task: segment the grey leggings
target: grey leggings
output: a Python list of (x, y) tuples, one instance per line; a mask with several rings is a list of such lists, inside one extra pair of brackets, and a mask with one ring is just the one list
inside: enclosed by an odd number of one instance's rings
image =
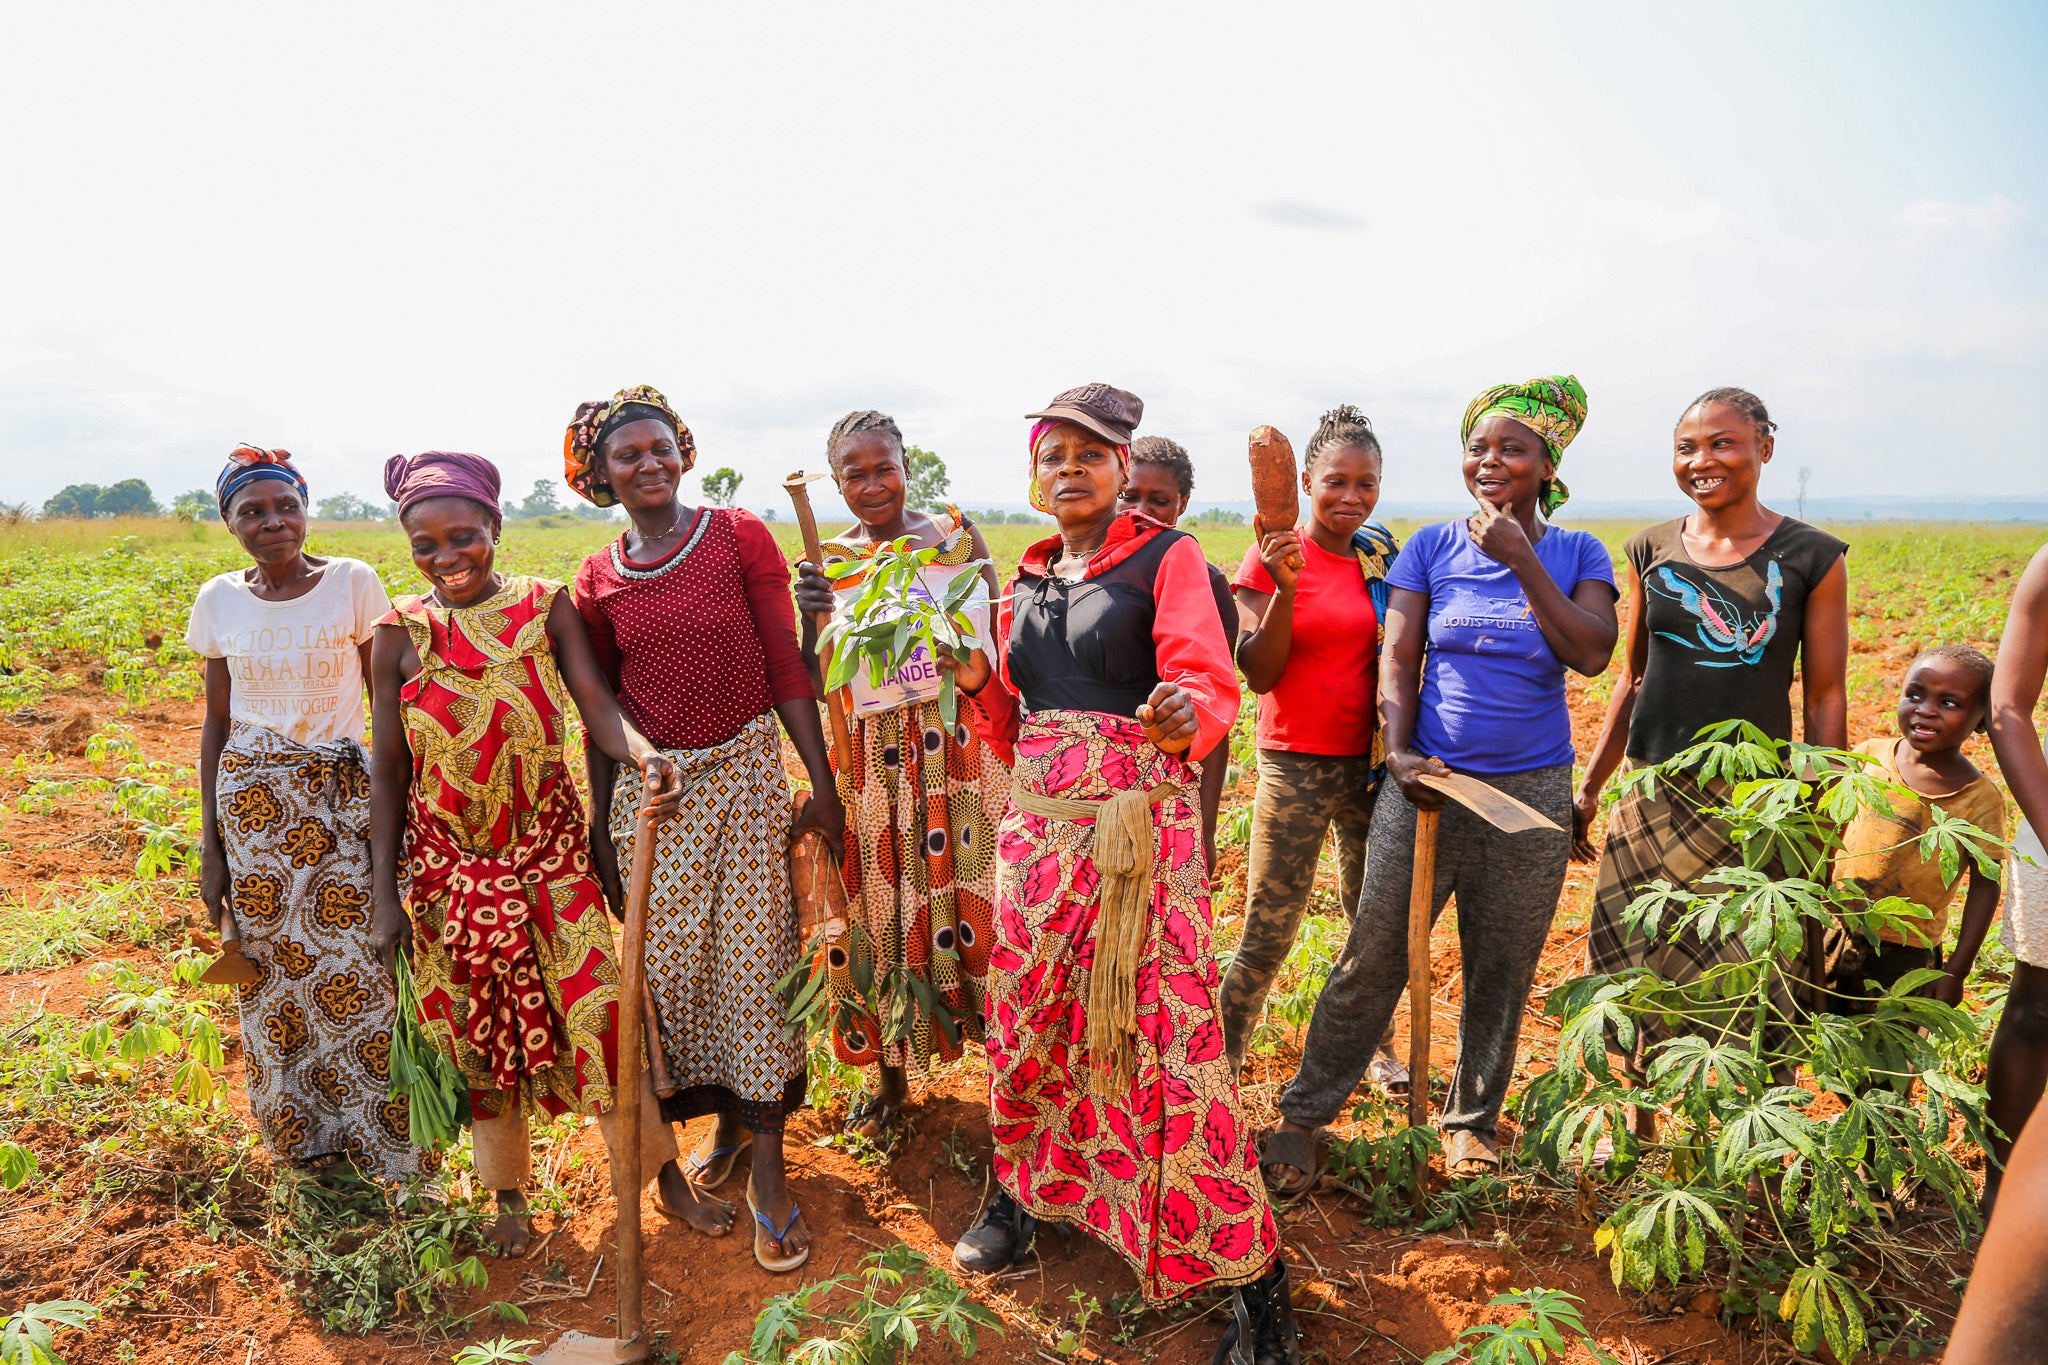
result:
[[(1562, 828), (1506, 835), (1453, 802), (1442, 813), (1437, 842), (1433, 915), (1456, 893), (1463, 966), (1463, 1001), (1459, 1024), (1459, 1057), (1441, 1119), (1444, 1130), (1466, 1129), (1491, 1141), (1513, 1072), (1523, 1012), (1559, 897), (1569, 854), (1571, 767), (1562, 765), (1483, 779), (1553, 819)], [(1277, 1106), (1294, 1123), (1313, 1128), (1335, 1120), (1358, 1083), (1407, 983), (1407, 924), (1416, 809), (1390, 780), (1379, 796), (1369, 836), (1365, 885), (1346, 945), (1314, 1010), (1298, 1072)]]

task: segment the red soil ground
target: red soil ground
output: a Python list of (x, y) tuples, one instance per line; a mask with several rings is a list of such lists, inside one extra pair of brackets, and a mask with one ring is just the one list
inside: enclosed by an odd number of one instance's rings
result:
[[(94, 1170), (74, 1134), (45, 1125), (20, 1135), (61, 1178), (0, 1207), (0, 1306), (64, 1297), (103, 1298), (133, 1270), (147, 1270), (150, 1293), (65, 1349), (70, 1365), (108, 1365), (119, 1360), (269, 1362), (279, 1365), (404, 1365), (447, 1360), (461, 1341), (425, 1341), (403, 1326), (362, 1339), (323, 1332), (253, 1242), (216, 1242), (176, 1215), (177, 1152), (156, 1153), (159, 1189), (106, 1202), (91, 1195)], [(1358, 1202), (1327, 1185), (1286, 1216), (1286, 1245), (1309, 1359), (1371, 1363), (1420, 1360), (1474, 1321), (1509, 1317), (1485, 1301), (1508, 1287), (1548, 1286), (1577, 1294), (1599, 1339), (1630, 1365), (1791, 1359), (1787, 1349), (1718, 1320), (1716, 1294), (1618, 1294), (1568, 1202), (1527, 1204), (1512, 1216), (1439, 1237), (1376, 1229), (1362, 1221)], [(871, 1166), (815, 1141), (836, 1130), (846, 1102), (795, 1117), (789, 1135), (794, 1185), (816, 1242), (811, 1264), (795, 1277), (771, 1277), (754, 1264), (742, 1233), (711, 1242), (660, 1217), (650, 1197), (643, 1205), (650, 1324), (684, 1362), (716, 1362), (745, 1345), (764, 1297), (856, 1266), (862, 1256), (899, 1239), (943, 1264), (983, 1199), (988, 1147), (983, 1071), (972, 1060), (918, 1086), (914, 1116), (892, 1160)], [(572, 1215), (539, 1217), (534, 1253), (522, 1261), (490, 1262), (490, 1285), (454, 1300), (459, 1311), (499, 1299), (531, 1305), (533, 1328), (495, 1327), (467, 1336), (552, 1336), (560, 1329), (611, 1334), (614, 1214), (600, 1174), (604, 1153), (593, 1126), (569, 1143), (585, 1160), (568, 1185)], [(1073, 1317), (1076, 1290), (1105, 1302), (1135, 1286), (1120, 1260), (1082, 1235), (1067, 1243), (1046, 1233), (1038, 1263), (997, 1280), (968, 1279), (976, 1296), (1003, 1315), (1006, 1334), (985, 1339), (980, 1358), (1004, 1365), (1059, 1358), (1049, 1348)], [(21, 779), (0, 777), (0, 893), (33, 907), (50, 887), (126, 878), (136, 851), (114, 815), (82, 799), (47, 817), (15, 812)], [(1220, 1294), (1171, 1313), (1145, 1315), (1130, 1346), (1109, 1341), (1115, 1322), (1097, 1318), (1083, 1358), (1182, 1365), (1208, 1361), (1228, 1311)], [(0, 722), (0, 757), (57, 752), (59, 770), (89, 773), (77, 747), (117, 711), (90, 687)], [(33, 1009), (74, 1015), (86, 1009), (88, 964), (0, 977), (0, 1021)], [(1578, 971), (1592, 869), (1573, 867), (1536, 994)], [(194, 763), (200, 711), (189, 703), (122, 717), (149, 756)], [(1442, 924), (1435, 944), (1439, 1013), (1433, 1057), (1444, 1075), (1454, 1063), (1458, 959), (1453, 929)], [(1248, 1068), (1246, 1102), (1265, 1121), (1297, 1055), (1290, 1046)], [(1242, 900), (1242, 850), (1228, 851), (1219, 881), (1218, 918), (1235, 916)], [(227, 1101), (246, 1122), (238, 1049), (230, 1048)], [(1524, 1051), (1544, 1054), (1552, 1032), (1531, 1007)], [(1598, 714), (1575, 700), (1579, 752), (1590, 746)], [(1946, 1319), (1955, 1299), (1934, 1275), (1927, 1304)], [(257, 1151), (250, 1178), (265, 1185), (279, 1177)], [(1889, 723), (1876, 712), (1855, 717), (1859, 735)], [(945, 1359), (950, 1348), (927, 1344), (917, 1359)], [(1405, 1056), (1405, 1009), (1396, 1026)], [(557, 1261), (559, 1281), (541, 1277)]]

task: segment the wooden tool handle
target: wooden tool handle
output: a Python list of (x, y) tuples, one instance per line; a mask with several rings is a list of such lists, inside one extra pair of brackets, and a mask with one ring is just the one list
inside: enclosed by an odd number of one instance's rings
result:
[[(808, 493), (808, 479), (799, 470), (785, 478), (784, 485), (792, 500), (804, 546), (807, 561), (822, 569), (824, 564), (822, 545)], [(852, 749), (842, 690), (828, 688), (826, 698), (830, 722), (830, 736), (836, 768), (843, 773), (853, 758)], [(820, 644), (818, 654), (821, 674), (829, 675), (831, 659), (830, 647)], [(830, 612), (814, 613), (814, 621), (820, 632), (830, 622)]]
[(617, 1117), (618, 1149), (610, 1154), (616, 1166), (618, 1260), (616, 1273), (617, 1339), (622, 1344), (639, 1340), (643, 1325), (643, 1290), (641, 1200), (644, 1173), (641, 1169), (643, 1010), (634, 1006), (647, 992), (644, 960), (647, 906), (656, 851), (657, 827), (645, 803), (638, 816), (627, 894), (621, 953), (618, 1064), (614, 1095)]
[(1430, 943), (1436, 847), (1440, 811), (1417, 810), (1414, 842), (1408, 934), (1409, 1001), (1411, 1034), (1409, 1064), (1409, 1124), (1420, 1125), (1428, 1121), (1432, 986)]

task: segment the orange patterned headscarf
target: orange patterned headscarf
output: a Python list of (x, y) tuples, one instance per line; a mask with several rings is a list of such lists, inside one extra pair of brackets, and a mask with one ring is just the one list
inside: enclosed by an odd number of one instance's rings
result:
[(217, 479), (216, 492), (221, 515), (226, 519), (228, 504), (235, 494), (252, 483), (266, 479), (274, 479), (290, 483), (297, 489), (302, 505), (310, 496), (304, 477), (291, 462), (293, 458), (288, 451), (244, 444), (235, 448)]
[(696, 453), (695, 439), (661, 393), (650, 386), (638, 385), (618, 391), (610, 400), (593, 400), (580, 404), (564, 436), (564, 473), (571, 490), (600, 508), (616, 505), (617, 498), (604, 476), (599, 453), (604, 437), (611, 429), (628, 422), (651, 418), (667, 422), (675, 432), (685, 473), (695, 465)]

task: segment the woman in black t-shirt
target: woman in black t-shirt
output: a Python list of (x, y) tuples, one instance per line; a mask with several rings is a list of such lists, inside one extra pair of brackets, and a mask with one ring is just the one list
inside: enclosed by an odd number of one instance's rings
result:
[[(1760, 399), (1742, 389), (1714, 389), (1691, 403), (1674, 432), (1673, 475), (1697, 511), (1637, 534), (1628, 544), (1626, 663), (1573, 803), (1577, 856), (1593, 858), (1590, 829), (1603, 787), (1624, 756), (1634, 765), (1661, 763), (1691, 745), (1700, 728), (1732, 719), (1746, 720), (1777, 741), (1793, 739), (1790, 692), (1795, 672), (1802, 682), (1803, 738), (1810, 744), (1846, 748), (1847, 578), (1844, 541), (1762, 505), (1757, 490), (1763, 467), (1773, 456), (1775, 426)], [(1738, 938), (1710, 944), (1692, 935), (1652, 942), (1624, 927), (1622, 913), (1647, 884), (1661, 878), (1684, 888), (1706, 872), (1743, 861), (1725, 826), (1702, 811), (1712, 798), (1685, 783), (1660, 780), (1655, 798), (1627, 795), (1611, 811), (1588, 939), (1590, 971), (1604, 974), (1644, 965), (1676, 984), (1686, 984), (1714, 965), (1746, 956)]]

